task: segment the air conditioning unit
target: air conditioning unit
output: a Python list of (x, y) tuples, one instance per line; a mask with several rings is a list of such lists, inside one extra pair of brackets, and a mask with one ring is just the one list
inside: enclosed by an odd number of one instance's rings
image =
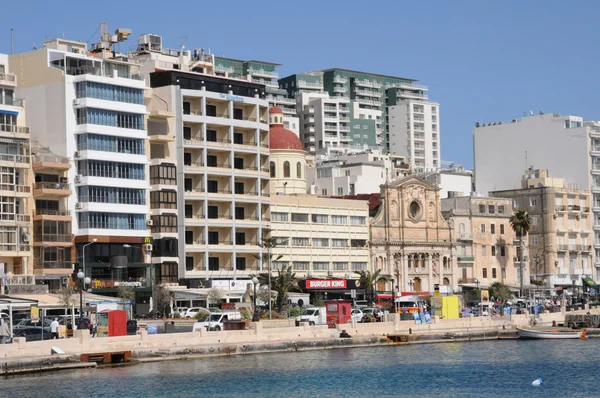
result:
[(148, 251), (152, 251), (153, 249), (153, 248), (152, 244), (146, 244), (145, 246), (145, 250)]
[(82, 209), (83, 207), (82, 203), (78, 202), (75, 205), (75, 209)]
[(76, 106), (80, 105), (81, 104), (81, 100), (79, 99), (74, 99), (73, 101), (73, 105)]
[(61, 279), (62, 285), (67, 286), (69, 283), (69, 277), (62, 277)]
[(153, 226), (153, 220), (147, 220), (147, 226)]
[(68, 184), (68, 177), (60, 177), (60, 183), (66, 184), (67, 182)]
[(75, 151), (74, 153), (74, 157), (77, 158), (80, 156), (78, 151)]
[(22, 239), (23, 243), (29, 243), (30, 241), (30, 234), (26, 233), (23, 233), (22, 235)]
[(332, 277), (333, 275), (333, 271), (329, 270), (327, 273), (328, 276)]
[(79, 174), (75, 176), (75, 183), (81, 183), (82, 181), (83, 176)]

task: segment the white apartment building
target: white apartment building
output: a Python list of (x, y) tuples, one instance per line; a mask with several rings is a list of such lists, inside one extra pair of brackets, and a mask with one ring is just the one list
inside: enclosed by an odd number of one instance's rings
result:
[(26, 117), (23, 99), (16, 96), (18, 78), (16, 74), (11, 72), (7, 55), (0, 54), (0, 171), (1, 175), (0, 192), (0, 272), (1, 286), (5, 281), (9, 284), (19, 284), (28, 282), (27, 277), (33, 274), (31, 243), (31, 225), (32, 195), (31, 188), (33, 181), (31, 158), (30, 129), (26, 124)]
[(263, 269), (262, 264), (255, 256), (261, 256), (262, 250), (259, 245), (264, 229), (268, 226), (269, 208), (269, 197), (268, 102), (259, 95), (260, 86), (252, 83), (191, 72), (173, 71), (156, 72), (152, 77), (153, 93), (164, 99), (175, 112), (177, 188), (177, 206), (179, 222), (179, 278), (187, 280), (190, 286), (195, 287), (207, 279), (230, 279), (234, 277), (243, 279)]
[(417, 173), (416, 175), (437, 186), (440, 190), (440, 198), (443, 199), (450, 197), (461, 196), (469, 196), (473, 190), (473, 170), (465, 170), (461, 165), (450, 168), (439, 168), (433, 171)]
[(350, 116), (349, 99), (330, 98), (327, 92), (307, 91), (296, 94), (297, 108), (301, 125), (300, 129), (302, 142), (306, 151), (313, 154), (317, 153), (330, 155), (335, 154), (346, 153), (350, 150), (362, 150), (362, 148), (352, 148), (348, 143), (353, 140), (350, 137)]
[[(390, 153), (411, 158), (416, 172), (423, 172), (441, 167), (440, 140), (440, 115), (438, 103), (427, 101), (426, 86), (404, 85), (401, 88), (391, 88), (387, 89), (388, 97), (388, 121)], [(409, 87), (420, 92), (408, 90)]]
[[(477, 123), (473, 131), (475, 187), (477, 191), (484, 192), (520, 189), (523, 167), (548, 170), (548, 177), (558, 176), (569, 182), (567, 188), (585, 190), (591, 190), (592, 196), (591, 206), (594, 213), (594, 218), (600, 220), (600, 122), (584, 122), (580, 116), (562, 116), (558, 114), (541, 114), (514, 119), (507, 123), (500, 122), (483, 124)], [(600, 233), (594, 241), (596, 271), (600, 270)], [(600, 226), (593, 225), (596, 231), (600, 231)]]
[(327, 157), (321, 157), (317, 162), (315, 167), (307, 168), (307, 180), (310, 193), (321, 195), (339, 196), (365, 194), (378, 193), (381, 185), (404, 177), (410, 173), (410, 166), (404, 157), (380, 154), (376, 152), (362, 152), (351, 154)]
[[(63, 39), (45, 41), (43, 48), (9, 57), (11, 69), (17, 71), (18, 83), (17, 93), (28, 101), (28, 120), (33, 138), (54, 155), (71, 159), (72, 166), (66, 173), (68, 181), (73, 183), (65, 211), (73, 213), (72, 232), (77, 251), (73, 258), (79, 268), (92, 278), (95, 292), (115, 294), (120, 281), (136, 280), (139, 291), (149, 297), (153, 278), (152, 267), (145, 260), (147, 252), (151, 250), (149, 243), (149, 164), (147, 153), (146, 109), (144, 91), (147, 85), (137, 66), (112, 52), (111, 42), (96, 43), (90, 51), (85, 43)], [(114, 37), (125, 40), (129, 34), (129, 30), (117, 30)]]

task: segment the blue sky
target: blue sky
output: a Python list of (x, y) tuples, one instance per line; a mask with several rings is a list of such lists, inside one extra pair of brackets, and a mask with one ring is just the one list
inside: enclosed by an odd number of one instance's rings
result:
[(498, 1), (444, 0), (380, 1), (330, 0), (293, 2), (279, 1), (124, 1), (120, 2), (72, 1), (53, 2), (25, 1), (5, 1), (2, 7), (4, 16), (0, 36), (0, 52), (10, 53), (10, 28), (15, 27), (15, 51), (29, 51), (34, 44), (40, 47), (44, 40), (59, 36), (93, 42), (98, 38), (97, 29), (101, 21), (107, 22), (111, 31), (119, 27), (131, 28), (134, 36), (120, 47), (121, 51), (135, 45), (138, 34), (153, 33), (163, 36), (165, 47), (209, 48), (215, 54), (237, 58), (258, 59), (281, 63), (280, 75), (325, 68), (338, 67), (413, 78), (429, 86), (431, 99), (440, 103), (441, 117), (442, 158), (472, 167), (472, 128), (475, 122), (507, 121), (531, 110), (583, 116), (587, 120), (600, 118), (596, 97), (600, 87), (597, 15), (600, 10), (600, 2), (594, 1), (512, 0)]

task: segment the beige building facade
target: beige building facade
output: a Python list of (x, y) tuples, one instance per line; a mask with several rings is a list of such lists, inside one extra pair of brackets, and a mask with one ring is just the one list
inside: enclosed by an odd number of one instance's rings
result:
[(550, 288), (563, 288), (570, 289), (574, 286), (582, 286), (586, 277), (595, 278), (593, 262), (593, 242), (594, 236), (593, 221), (594, 217), (590, 210), (591, 195), (589, 191), (568, 188), (564, 180), (559, 178), (549, 178), (546, 170), (527, 170), (522, 182), (522, 189), (491, 192), (492, 196), (510, 198), (516, 210), (525, 210), (532, 216), (532, 224), (529, 234), (529, 251), (531, 255), (528, 260), (532, 283)]
[(307, 195), (276, 195), (271, 198), (271, 236), (277, 238), (278, 245), (273, 251), (274, 257), (283, 256), (279, 260), (272, 263), (272, 270), (279, 269), (283, 266), (291, 266), (297, 277), (302, 278), (308, 277), (323, 278), (359, 279), (355, 271), (367, 270), (370, 258), (368, 245), (369, 235), (369, 210), (367, 201), (340, 199)]
[[(488, 286), (495, 282), (500, 282), (514, 288), (520, 287), (520, 267), (517, 250), (519, 243), (510, 225), (510, 218), (513, 213), (511, 199), (489, 197), (463, 196), (458, 197), (442, 199), (441, 203), (443, 216), (452, 222), (457, 242), (457, 264), (458, 282), (461, 286), (476, 287), (478, 280), (481, 286)], [(524, 267), (524, 286), (529, 284), (528, 267), (526, 262)], [(527, 248), (525, 248), (525, 259), (527, 259)]]
[(442, 216), (438, 188), (419, 177), (409, 176), (381, 186), (381, 204), (371, 223), (371, 236), (370, 240), (373, 270), (381, 269), (383, 274), (393, 275), (397, 291), (420, 291), (433, 292), (437, 285), (449, 285), (454, 289), (458, 288), (458, 277), (456, 270), (455, 234), (452, 227)]

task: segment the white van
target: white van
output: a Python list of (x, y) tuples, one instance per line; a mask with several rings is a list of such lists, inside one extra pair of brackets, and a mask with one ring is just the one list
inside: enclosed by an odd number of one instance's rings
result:
[(300, 322), (307, 322), (311, 325), (326, 325), (326, 307), (309, 307), (304, 310), (301, 315), (296, 318), (296, 326), (299, 326)]
[(219, 312), (217, 313), (212, 313), (208, 316), (204, 322), (197, 322), (194, 324), (193, 331), (196, 331), (202, 328), (211, 331), (220, 331), (224, 330), (224, 321), (242, 321), (241, 312)]

